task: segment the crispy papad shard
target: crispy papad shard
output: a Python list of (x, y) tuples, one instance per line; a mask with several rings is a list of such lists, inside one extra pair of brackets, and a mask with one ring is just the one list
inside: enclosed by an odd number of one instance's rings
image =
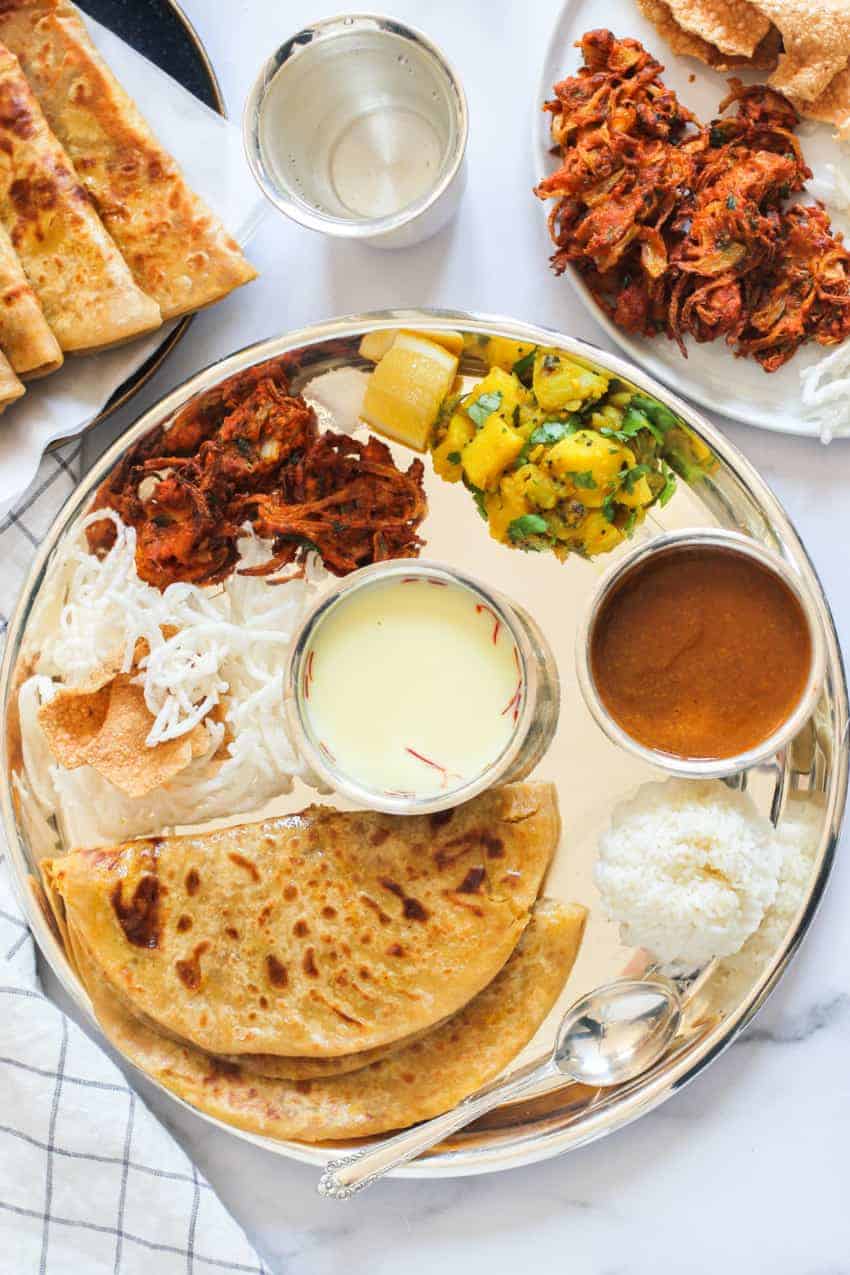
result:
[(747, 66), (755, 69), (772, 70), (777, 64), (781, 39), (775, 28), (771, 27), (756, 48), (751, 57), (746, 57), (723, 54), (714, 45), (679, 26), (665, 0), (638, 0), (639, 9), (667, 42), (674, 53), (683, 56), (691, 56), (718, 70), (741, 66)]
[(548, 784), (519, 784), (489, 791), (452, 812), (433, 817), (404, 817), (312, 807), (300, 814), (193, 836), (134, 841), (111, 849), (75, 852), (51, 863), (52, 878), (69, 918), (107, 979), (134, 1010), (210, 1053), (335, 1057), (385, 1045), (440, 1022), (478, 993), (504, 965), (523, 931), (560, 834), (555, 788)]
[(365, 1136), (405, 1127), (443, 1112), (498, 1075), (527, 1044), (552, 1009), (568, 977), (580, 945), (586, 917), (585, 908), (543, 900), (537, 908), (514, 954), (492, 982), (447, 1022), (386, 1059), (349, 1074), (321, 1080), (293, 1082), (254, 1075), (161, 1036), (133, 1016), (111, 990), (85, 949), (78, 952), (81, 971), (101, 1027), (114, 1045), (141, 1070), (204, 1113), (260, 1135), (313, 1142)]
[(105, 226), (125, 258), (139, 287), (159, 304), (164, 320), (212, 304), (257, 275), (223, 225), (186, 183), (175, 161), (156, 139), (138, 109), (94, 46), (77, 9), (65, 0), (22, 0), (18, 3), (1, 0), (0, 5), (0, 39), (18, 56), (52, 129), (66, 149)]
[(0, 347), (15, 373), (21, 377), (32, 378), (48, 374), (62, 365), (63, 356), (57, 340), (47, 322), (5, 229), (0, 224)]
[(717, 48), (722, 54), (751, 58), (760, 42), (768, 33), (771, 23), (754, 5), (745, 0), (667, 0), (672, 17), (681, 29), (698, 37)]
[(756, 6), (778, 29), (783, 39), (783, 50), (777, 68), (768, 80), (770, 86), (792, 98), (805, 102), (812, 102), (821, 95), (838, 72), (845, 67), (850, 56), (850, 6), (846, 0), (792, 0), (755, 0)]
[(22, 397), (25, 392), (25, 388), (15, 373), (4, 354), (0, 351), (0, 413), (11, 403)]
[(83, 685), (59, 688), (51, 701), (41, 706), (37, 718), (54, 758), (65, 770), (89, 765), (117, 789), (131, 797), (141, 797), (162, 787), (208, 749), (208, 735), (201, 722), (185, 735), (149, 746), (146, 742), (154, 720), (146, 704), (143, 688), (133, 680), (133, 672), (123, 674), (108, 665), (93, 672)]
[(796, 98), (792, 99), (799, 112), (808, 118), (834, 125), (839, 139), (844, 140), (850, 139), (850, 67), (845, 67), (833, 79), (822, 94), (812, 102), (806, 102)]
[(63, 351), (90, 351), (119, 343), (161, 326), (161, 316), (157, 303), (138, 288), (125, 261), (104, 228), (65, 151), (53, 135), (16, 58), (0, 44), (0, 220), (7, 231), (47, 321)]

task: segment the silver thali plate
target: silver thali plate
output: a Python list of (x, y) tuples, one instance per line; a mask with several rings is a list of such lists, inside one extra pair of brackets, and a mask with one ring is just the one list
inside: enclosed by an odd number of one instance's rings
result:
[[(253, 345), (203, 370), (152, 407), (99, 461), (58, 516), (33, 565), (10, 627), (0, 678), (3, 718), (0, 794), (11, 865), (21, 901), (42, 951), (76, 1004), (91, 1017), (89, 1002), (27, 884), (37, 864), (38, 849), (14, 798), (16, 687), (28, 663), (27, 624), (50, 564), (61, 554), (63, 539), (87, 511), (97, 487), (133, 445), (194, 399), (220, 396), (222, 382), (270, 359), (285, 366), (295, 388), (316, 406), (322, 424), (355, 429), (367, 366), (356, 353), (363, 333), (387, 327), (441, 328), (556, 346), (664, 402), (704, 440), (717, 460), (711, 475), (692, 488), (680, 482), (676, 496), (637, 533), (644, 536), (687, 526), (733, 526), (776, 549), (803, 578), (814, 594), (826, 637), (827, 671), (823, 693), (811, 720), (782, 755), (739, 778), (762, 812), (778, 819), (780, 832), (797, 847), (805, 867), (800, 884), (739, 957), (718, 967), (692, 991), (681, 1034), (662, 1063), (632, 1084), (609, 1092), (562, 1084), (516, 1106), (504, 1107), (399, 1173), (404, 1176), (437, 1177), (491, 1172), (551, 1157), (612, 1132), (658, 1105), (691, 1079), (735, 1039), (773, 989), (809, 927), (829, 876), (846, 799), (848, 700), (841, 655), (829, 607), (802, 544), (778, 501), (742, 455), (694, 409), (623, 359), (556, 332), (496, 316), (421, 310), (391, 311), (339, 319)], [(558, 735), (533, 776), (557, 783), (565, 834), (545, 887), (548, 895), (585, 904), (591, 913), (584, 945), (561, 999), (518, 1062), (526, 1061), (548, 1049), (563, 1008), (584, 991), (622, 972), (637, 955), (620, 943), (617, 927), (604, 918), (592, 879), (595, 850), (615, 803), (660, 773), (612, 745), (595, 725), (580, 696), (574, 670), (574, 641), (578, 620), (612, 554), (593, 561), (521, 554), (491, 541), (468, 493), (426, 474), (430, 512), (421, 531), (428, 543), (423, 556), (452, 564), (510, 596), (535, 617), (554, 649), (563, 685)], [(339, 1143), (316, 1146), (257, 1137), (207, 1117), (232, 1133), (285, 1156), (321, 1166), (343, 1149)], [(293, 793), (238, 820), (302, 809), (316, 794), (297, 784)], [(395, 458), (406, 466), (411, 454), (398, 447)], [(477, 368), (465, 361), (460, 370), (473, 376)]]

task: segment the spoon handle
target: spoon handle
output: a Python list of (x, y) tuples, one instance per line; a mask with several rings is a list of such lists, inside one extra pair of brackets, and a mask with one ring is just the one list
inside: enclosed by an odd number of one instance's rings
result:
[(402, 1132), (394, 1137), (349, 1156), (330, 1161), (318, 1184), (319, 1195), (343, 1201), (363, 1190), (392, 1170), (414, 1158), (456, 1131), (502, 1103), (520, 1098), (549, 1076), (559, 1074), (551, 1057), (535, 1061), (478, 1090), (449, 1111)]

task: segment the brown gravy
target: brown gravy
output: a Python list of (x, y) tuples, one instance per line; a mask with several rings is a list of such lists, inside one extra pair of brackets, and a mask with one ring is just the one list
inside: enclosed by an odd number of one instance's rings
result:
[(601, 700), (619, 726), (644, 746), (685, 758), (715, 759), (729, 757), (759, 745), (787, 720), (804, 692), (812, 662), (811, 636), (802, 606), (787, 585), (772, 571), (747, 556), (728, 549), (706, 547), (664, 551), (632, 569), (603, 602), (591, 634), (590, 669)]

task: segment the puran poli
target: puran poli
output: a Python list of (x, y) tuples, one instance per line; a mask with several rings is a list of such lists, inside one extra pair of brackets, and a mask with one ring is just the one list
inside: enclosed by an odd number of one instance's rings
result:
[(530, 1040), (553, 1006), (571, 970), (580, 945), (586, 917), (585, 908), (543, 900), (538, 906), (516, 950), (496, 978), (457, 1014), (419, 1040), (364, 1069), (329, 1079), (293, 1082), (253, 1075), (158, 1034), (131, 1014), (106, 983), (85, 948), (79, 951), (79, 968), (105, 1036), (137, 1067), (200, 1111), (259, 1135), (312, 1142), (371, 1135), (413, 1124), (443, 1112), (498, 1075)]
[(0, 413), (10, 403), (21, 397), (25, 392), (25, 388), (15, 373), (4, 354), (0, 353)]
[(101, 223), (64, 150), (49, 129), (41, 109), (15, 57), (0, 44), (0, 216), (44, 314), (63, 351), (89, 351), (118, 343), (161, 326), (158, 304), (137, 287), (122, 256)]
[(31, 378), (48, 374), (62, 365), (63, 355), (58, 342), (47, 322), (5, 229), (0, 224), (0, 347), (17, 376)]
[(156, 300), (165, 320), (210, 304), (257, 275), (216, 216), (187, 185), (175, 161), (159, 143), (136, 106), (97, 51), (75, 6), (62, 0), (4, 0), (0, 5), (0, 39), (17, 55), (52, 129), (69, 155), (102, 220), (126, 260), (139, 287)]
[(760, 42), (768, 33), (771, 23), (749, 0), (666, 0), (672, 17), (681, 29), (698, 37), (713, 46), (723, 54), (751, 58)]
[(495, 976), (518, 942), (560, 835), (555, 789), (550, 784), (517, 784), (489, 791), (454, 811), (432, 817), (403, 817), (311, 807), (301, 814), (190, 837), (155, 838), (106, 849), (75, 852), (42, 865), (51, 889), (62, 897), (67, 917), (103, 973), (133, 1010), (210, 1053), (332, 1057), (381, 1046), (433, 1025), (461, 1007)]

